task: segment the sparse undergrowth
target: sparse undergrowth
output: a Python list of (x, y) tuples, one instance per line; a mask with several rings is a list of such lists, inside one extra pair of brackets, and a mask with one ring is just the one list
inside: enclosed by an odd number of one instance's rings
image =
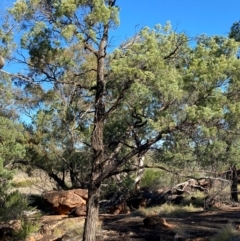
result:
[(219, 233), (218, 233), (211, 238), (210, 241), (239, 241), (240, 239), (240, 234), (232, 224), (227, 224), (224, 228), (219, 231)]
[(74, 219), (66, 219), (62, 224), (55, 228), (53, 233), (55, 237), (61, 237), (66, 234), (77, 235), (81, 237), (83, 235), (84, 219), (80, 221), (75, 222), (77, 221)]
[(40, 224), (38, 219), (37, 217), (35, 221), (34, 221), (23, 219), (21, 222), (21, 229), (13, 233), (13, 238), (15, 238), (14, 240), (18, 241), (22, 240), (20, 241), (27, 240), (25, 239), (33, 233), (39, 230), (40, 226)]
[(204, 207), (204, 199), (206, 195), (204, 192), (202, 192), (198, 191), (193, 194), (195, 195), (189, 195), (184, 197), (182, 204), (182, 205), (186, 206), (193, 205), (193, 206), (198, 208), (200, 207)]
[(194, 212), (203, 211), (203, 208), (196, 207), (191, 204), (187, 206), (180, 206), (169, 204), (164, 204), (160, 206), (158, 206), (147, 208), (142, 208), (138, 210), (131, 213), (132, 216), (141, 216), (146, 217), (154, 215), (159, 215), (167, 217), (186, 217), (189, 212)]
[[(59, 238), (64, 237), (62, 236), (68, 237), (69, 240), (71, 240), (75, 238), (76, 237), (80, 238), (83, 236), (84, 224), (85, 219), (79, 220), (78, 218), (77, 222), (75, 218), (68, 218), (63, 221), (61, 225), (58, 225), (55, 229), (54, 227), (53, 233), (54, 237)], [(100, 220), (97, 224), (97, 231), (100, 231), (102, 228), (102, 223)]]
[[(9, 227), (10, 232), (5, 234), (5, 233), (2, 234), (4, 239), (5, 237), (3, 236), (10, 236), (12, 241), (19, 241), (24, 240), (33, 232), (34, 232), (39, 229), (39, 216), (38, 214), (34, 216), (34, 221), (33, 221), (25, 217), (26, 212), (30, 212), (35, 211), (35, 209), (31, 207), (29, 207), (27, 197), (23, 195), (19, 192), (17, 190), (6, 195), (5, 201), (3, 207), (0, 207), (0, 221), (6, 225), (10, 224)], [(11, 225), (10, 222), (16, 223), (14, 224), (16, 225)]]

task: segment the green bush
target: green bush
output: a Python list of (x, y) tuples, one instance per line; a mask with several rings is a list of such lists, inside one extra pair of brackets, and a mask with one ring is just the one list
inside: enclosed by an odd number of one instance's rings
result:
[(121, 177), (121, 181), (117, 181), (110, 179), (104, 182), (103, 186), (101, 189), (101, 198), (105, 199), (109, 199), (113, 197), (113, 196), (117, 196), (122, 195), (122, 194), (132, 192), (130, 191), (134, 190), (134, 180), (128, 175), (124, 177)]
[(140, 183), (142, 188), (152, 188), (157, 186), (160, 185), (161, 181), (160, 178), (161, 178), (163, 174), (162, 171), (154, 169), (146, 169)]
[(21, 219), (21, 229), (18, 231), (13, 233), (13, 238), (17, 241), (22, 241), (26, 240), (27, 237), (31, 234), (39, 230), (40, 226), (39, 222), (38, 221), (34, 221), (34, 222), (30, 220), (23, 219), (22, 221)]
[(16, 230), (12, 235), (11, 240), (21, 241), (26, 239), (27, 236), (31, 233), (37, 230), (39, 227), (37, 219), (37, 217), (35, 222), (31, 222), (33, 221), (27, 219), (24, 215), (24, 211), (31, 211), (35, 209), (29, 207), (29, 203), (28, 202), (27, 197), (17, 191), (15, 191), (6, 195), (6, 197), (3, 204), (0, 208), (0, 221), (4, 222), (8, 222), (12, 220), (18, 220), (21, 222), (21, 226), (20, 230)]
[(23, 211), (28, 210), (28, 202), (27, 198), (17, 191), (14, 191), (7, 195), (4, 201), (4, 205), (0, 208), (0, 220), (3, 221), (8, 221), (16, 219), (21, 219)]
[(184, 205), (189, 205), (191, 204), (196, 207), (204, 207), (204, 199), (206, 195), (205, 193), (200, 191), (197, 191), (195, 192), (191, 195), (185, 196), (182, 203)]

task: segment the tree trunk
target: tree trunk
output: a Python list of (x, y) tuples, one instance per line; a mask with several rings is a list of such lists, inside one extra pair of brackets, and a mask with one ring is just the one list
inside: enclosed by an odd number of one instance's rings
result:
[(138, 191), (140, 188), (140, 182), (143, 176), (144, 172), (144, 168), (140, 168), (143, 167), (144, 163), (144, 161), (145, 157), (140, 155), (139, 157), (138, 155), (138, 162), (137, 164), (139, 168), (137, 172), (137, 177), (135, 179), (135, 191)]
[(95, 186), (93, 187), (89, 187), (88, 192), (88, 196), (87, 211), (84, 229), (83, 240), (86, 241), (95, 241), (96, 239), (96, 233), (98, 221), (99, 200), (100, 192), (100, 188)]
[(237, 189), (238, 180), (237, 171), (235, 165), (234, 166), (232, 169), (232, 179), (231, 194), (232, 199), (234, 202), (238, 202), (238, 187)]
[(231, 190), (231, 197), (234, 202), (238, 202), (238, 187), (237, 189), (238, 181), (238, 176), (237, 172), (236, 167), (235, 165), (232, 165), (226, 173), (226, 178), (227, 180), (231, 180), (232, 181)]
[(95, 103), (94, 122), (94, 126), (91, 138), (91, 144), (93, 152), (92, 168), (91, 175), (91, 179), (89, 183), (88, 190), (87, 214), (85, 222), (84, 230), (83, 241), (96, 241), (96, 229), (98, 220), (98, 216), (100, 189), (101, 182), (103, 181), (103, 177), (101, 177), (104, 167), (103, 163), (105, 158), (103, 137), (104, 125), (105, 113), (104, 92), (105, 88), (104, 73), (105, 64), (106, 50), (108, 35), (108, 30), (109, 26), (105, 24), (102, 39), (99, 45), (99, 51), (95, 54), (97, 58), (97, 73), (96, 86)]

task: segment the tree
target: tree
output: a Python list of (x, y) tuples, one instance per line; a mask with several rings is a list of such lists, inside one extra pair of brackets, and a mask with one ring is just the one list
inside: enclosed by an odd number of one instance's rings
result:
[(16, 191), (11, 191), (11, 181), (14, 175), (14, 171), (10, 171), (9, 168), (16, 159), (23, 158), (25, 155), (25, 143), (24, 130), (23, 126), (16, 121), (12, 116), (10, 111), (6, 108), (0, 108), (1, 112), (0, 117), (0, 178), (0, 218), (1, 222), (8, 222), (12, 220), (21, 220), (21, 229), (16, 231), (15, 235), (18, 240), (23, 240), (29, 233), (28, 231), (31, 225), (28, 221), (24, 220), (24, 215), (23, 211), (29, 210), (27, 198), (23, 195)]
[[(231, 27), (230, 30), (229, 35), (228, 33), (229, 38), (231, 38), (238, 42), (240, 42), (240, 21), (236, 22), (234, 22)], [(239, 50), (238, 52), (238, 59), (239, 57)]]
[[(195, 132), (204, 133), (219, 125), (224, 124), (225, 131), (229, 130), (230, 114), (237, 118), (239, 114), (237, 107), (239, 98), (239, 76), (238, 71), (240, 64), (236, 56), (238, 45), (235, 41), (227, 38), (211, 37), (202, 37), (197, 40), (196, 47), (192, 48), (188, 45), (188, 38), (185, 34), (173, 32), (169, 23), (164, 27), (157, 25), (154, 29), (144, 28), (136, 35), (110, 54), (106, 51), (110, 45), (110, 30), (118, 24), (118, 8), (114, 0), (94, 0), (90, 1), (56, 0), (18, 0), (10, 11), (15, 21), (19, 26), (20, 43), (14, 56), (16, 60), (27, 67), (25, 76), (14, 75), (14, 81), (27, 85), (51, 83), (48, 87), (54, 92), (58, 88), (68, 87), (74, 91), (65, 96), (69, 100), (76, 96), (79, 101), (74, 112), (70, 104), (69, 112), (73, 118), (79, 117), (76, 121), (75, 129), (82, 128), (90, 131), (86, 134), (82, 130), (81, 145), (74, 144), (78, 148), (87, 149), (90, 154), (91, 173), (88, 184), (89, 197), (87, 207), (87, 216), (84, 229), (84, 241), (92, 241), (96, 239), (96, 223), (98, 216), (98, 205), (101, 182), (114, 175), (136, 169), (130, 165), (136, 157), (142, 157), (151, 149), (157, 149), (162, 150), (166, 141), (172, 136), (183, 133), (189, 134)], [(41, 116), (52, 110), (46, 104), (44, 111), (38, 112), (38, 120), (43, 120)], [(49, 144), (49, 134), (47, 140)]]
[(234, 22), (230, 29), (229, 36), (229, 37), (234, 39), (239, 42), (240, 40), (240, 21), (236, 22)]
[[(27, 165), (33, 168), (39, 168), (45, 171), (49, 176), (55, 180), (60, 189), (77, 188), (86, 188), (90, 172), (90, 158), (91, 152), (89, 152), (88, 143), (85, 148), (83, 146), (89, 139), (89, 129), (85, 127), (86, 120), (79, 104), (81, 100), (78, 97), (76, 93), (74, 98), (68, 98), (76, 91), (68, 85), (56, 86), (54, 88), (54, 92), (51, 90), (45, 92), (42, 88), (40, 91), (40, 96), (37, 98), (33, 95), (32, 91), (36, 92), (36, 87), (32, 89), (34, 85), (24, 89), (29, 102), (29, 98), (33, 99), (33, 102), (36, 103), (36, 99), (41, 99), (42, 104), (38, 104), (38, 109), (31, 117), (33, 121), (31, 125), (29, 123), (26, 127), (28, 131), (27, 158), (26, 158), (17, 162), (19, 163)], [(70, 177), (70, 182), (66, 183), (67, 177)]]
[(5, 168), (6, 165), (11, 163), (15, 158), (19, 158), (23, 157), (25, 153), (25, 149), (23, 143), (24, 139), (23, 132), (23, 128), (18, 124), (14, 123), (14, 121), (8, 119), (2, 116), (0, 116), (0, 127), (1, 131), (0, 140), (0, 175), (1, 189), (0, 187), (1, 199), (3, 199), (4, 200), (7, 194), (7, 192), (10, 186), (9, 185), (9, 181), (12, 177), (12, 173)]

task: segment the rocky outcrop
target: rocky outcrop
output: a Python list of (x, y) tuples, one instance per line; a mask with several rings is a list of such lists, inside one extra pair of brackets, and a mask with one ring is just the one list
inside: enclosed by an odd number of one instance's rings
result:
[(74, 190), (60, 191), (51, 191), (45, 192), (42, 196), (43, 198), (55, 212), (62, 215), (63, 214), (68, 214), (74, 210), (80, 207), (81, 207), (79, 211), (77, 216), (85, 215), (86, 212), (84, 212), (86, 204), (88, 197), (88, 190), (84, 189), (72, 189)]

